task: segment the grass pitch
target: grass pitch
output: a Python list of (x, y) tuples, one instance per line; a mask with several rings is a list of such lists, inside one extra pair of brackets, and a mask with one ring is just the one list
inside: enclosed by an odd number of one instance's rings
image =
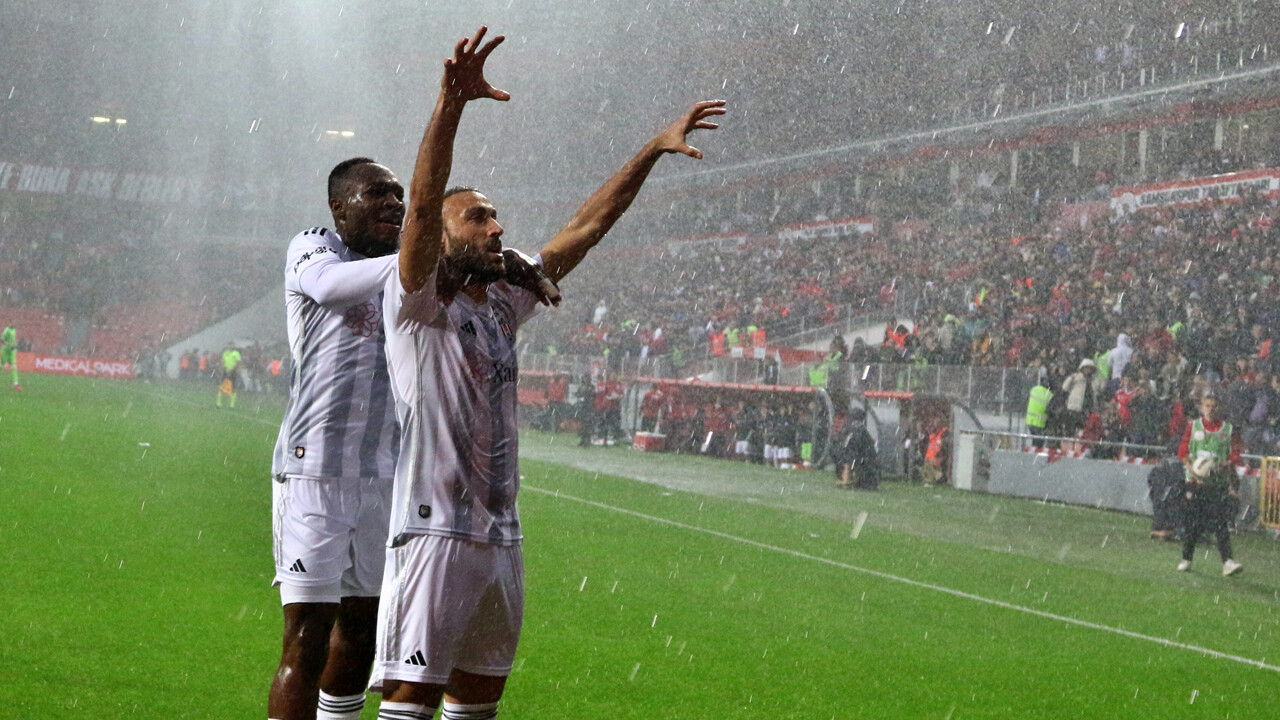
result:
[[(1156, 717), (1271, 718), (1280, 715), (1280, 567), (1274, 542), (1250, 534), (1234, 538), (1246, 574), (1223, 579), (1210, 546), (1190, 574), (1176, 573), (1177, 547), (1147, 540), (1145, 517), (889, 483), (878, 493), (836, 491), (827, 473), (777, 471), (697, 458), (642, 455), (623, 448), (576, 449), (576, 438), (529, 433), (522, 437), (522, 496), (528, 602), (524, 633), (502, 718), (999, 718)], [(235, 411), (213, 409), (214, 389), (28, 375), (23, 393), (0, 393), (0, 542), (6, 601), (0, 620), (0, 718), (264, 718), (266, 689), (278, 658), (281, 612), (271, 579), (269, 461), (281, 404), (245, 396)]]

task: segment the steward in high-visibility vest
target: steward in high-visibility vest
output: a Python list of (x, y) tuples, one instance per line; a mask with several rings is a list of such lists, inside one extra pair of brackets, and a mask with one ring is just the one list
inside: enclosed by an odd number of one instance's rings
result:
[(738, 347), (739, 341), (739, 336), (740, 332), (738, 328), (734, 327), (730, 327), (726, 333), (727, 342), (729, 347)]
[(1097, 369), (1097, 376), (1103, 378), (1104, 381), (1111, 377), (1110, 361), (1108, 357), (1108, 351), (1104, 350), (1093, 357), (1094, 362)]
[(944, 425), (929, 434), (924, 456), (924, 463), (919, 472), (920, 479), (927, 485), (942, 484), (946, 482), (946, 470), (943, 457), (947, 427)]
[(940, 456), (943, 446), (943, 442), (944, 436), (947, 430), (946, 426), (942, 426), (929, 435), (928, 443), (925, 455), (926, 461), (931, 465), (937, 467), (940, 463)]
[(726, 349), (726, 333), (722, 331), (711, 335), (711, 344), (712, 354), (716, 356), (724, 356)]
[(809, 379), (809, 385), (812, 387), (826, 387), (828, 382), (828, 365), (824, 362), (816, 365), (808, 371)]
[[(1029, 434), (1044, 436), (1046, 430), (1048, 415), (1048, 404), (1054, 398), (1054, 393), (1046, 386), (1043, 380), (1030, 390), (1026, 414), (1026, 424)], [(1042, 448), (1045, 442), (1042, 436), (1032, 440), (1033, 447)]]
[(1042, 431), (1046, 428), (1048, 418), (1047, 409), (1049, 403), (1055, 394), (1043, 384), (1038, 384), (1030, 390), (1026, 414), (1026, 423), (1029, 429)]

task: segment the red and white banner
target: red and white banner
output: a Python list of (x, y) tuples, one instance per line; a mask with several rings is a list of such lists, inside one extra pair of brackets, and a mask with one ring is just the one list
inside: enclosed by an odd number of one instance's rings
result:
[(860, 216), (835, 220), (807, 222), (784, 226), (777, 231), (778, 240), (785, 241), (807, 239), (852, 237), (873, 232), (876, 218), (868, 216)]
[(1269, 198), (1280, 194), (1280, 168), (1272, 168), (1130, 187), (1113, 189), (1111, 208), (1118, 215), (1156, 207), (1193, 205), (1208, 200), (1238, 201), (1243, 196), (1261, 193)]
[(18, 368), (20, 372), (30, 372), (124, 379), (131, 379), (133, 375), (133, 363), (126, 361), (110, 360), (95, 358), (86, 358), (51, 356), (29, 353), (18, 353)]

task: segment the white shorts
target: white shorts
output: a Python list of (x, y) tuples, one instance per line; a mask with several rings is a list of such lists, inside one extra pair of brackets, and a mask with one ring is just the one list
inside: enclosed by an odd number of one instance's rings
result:
[(775, 446), (775, 459), (781, 461), (790, 459), (792, 455), (790, 446)]
[(379, 693), (387, 680), (444, 685), (454, 669), (478, 675), (505, 677), (511, 672), (522, 623), (524, 599), (522, 547), (502, 546), (455, 538), (417, 535), (403, 546), (387, 550), (386, 570), (378, 621), (377, 653), (369, 688)]
[(282, 604), (301, 603), (337, 603), (344, 597), (376, 597), (379, 593), (386, 553), (392, 479), (317, 479), (287, 476), (284, 482), (273, 482), (273, 538), (276, 572), (273, 584), (280, 587)]
[(765, 460), (772, 460), (776, 459), (776, 453), (777, 449), (776, 446), (766, 443), (763, 447), (763, 455)]
[(749, 441), (741, 440), (735, 441), (735, 454), (742, 455), (750, 454), (750, 445)]

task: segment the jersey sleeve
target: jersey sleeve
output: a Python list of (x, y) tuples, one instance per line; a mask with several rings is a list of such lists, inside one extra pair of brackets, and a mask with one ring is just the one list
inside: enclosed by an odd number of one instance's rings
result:
[(394, 256), (343, 261), (336, 244), (341, 242), (336, 235), (324, 229), (313, 229), (296, 236), (290, 244), (286, 270), (286, 290), (301, 294), (326, 307), (343, 307), (366, 301), (383, 289), (388, 275), (395, 262)]
[(412, 334), (422, 327), (432, 322), (444, 312), (444, 305), (437, 296), (437, 273), (432, 273), (426, 283), (417, 292), (411, 293), (402, 288), (397, 262), (393, 264), (385, 283), (383, 310), (387, 331), (402, 334)]

